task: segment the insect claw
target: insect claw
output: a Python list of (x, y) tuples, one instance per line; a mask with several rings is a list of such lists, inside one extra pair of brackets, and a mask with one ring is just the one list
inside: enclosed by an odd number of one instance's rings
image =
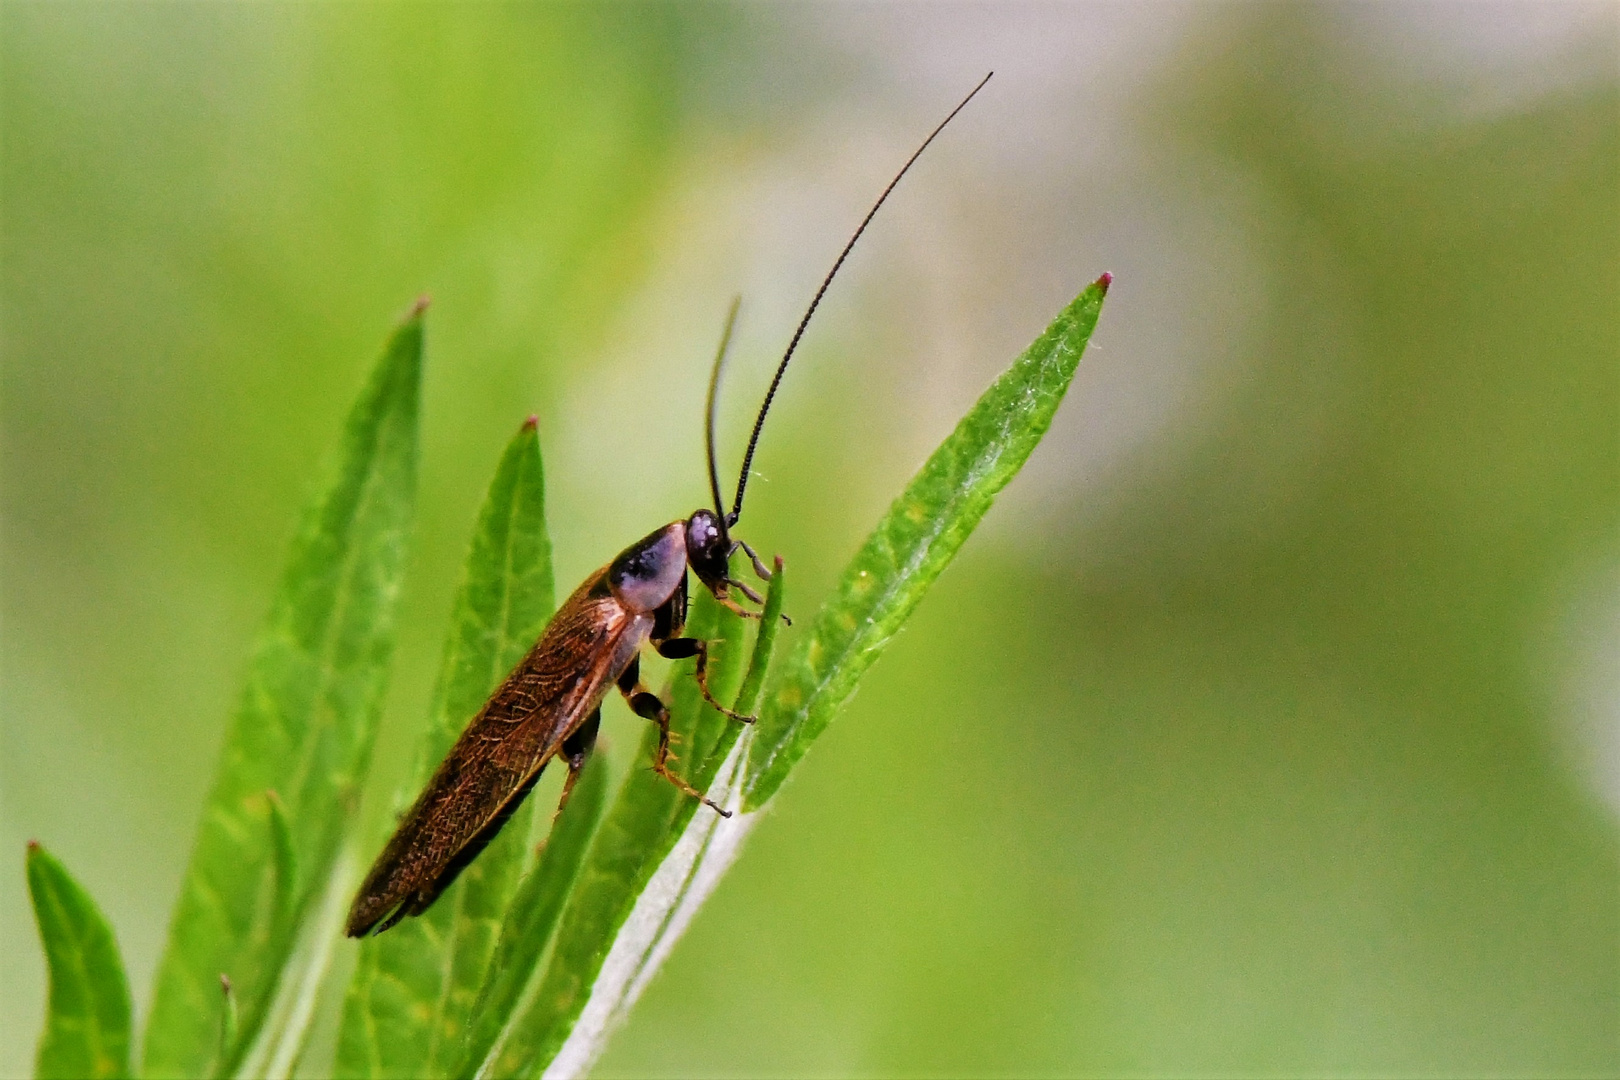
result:
[(714, 698), (707, 685), (707, 680), (704, 671), (701, 667), (695, 673), (695, 679), (706, 702), (724, 715), (736, 721), (746, 724), (753, 724), (758, 718), (741, 714), (727, 707)]
[(685, 794), (697, 799), (714, 810), (722, 816), (728, 818), (732, 816), (731, 812), (724, 809), (667, 768), (667, 761), (673, 760), (673, 755), (666, 755), (660, 760), (655, 760), (652, 767), (654, 772), (670, 782)]
[(760, 613), (746, 609), (728, 596), (716, 595), (715, 600), (734, 613), (742, 617), (757, 619), (761, 617)]

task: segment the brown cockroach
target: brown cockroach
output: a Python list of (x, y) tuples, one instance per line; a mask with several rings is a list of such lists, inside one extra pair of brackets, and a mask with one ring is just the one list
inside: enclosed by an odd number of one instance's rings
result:
[(616, 685), (636, 714), (660, 725), (660, 739), (652, 770), (723, 815), (729, 814), (669, 769), (670, 715), (665, 703), (641, 684), (639, 657), (644, 644), (670, 659), (696, 657), (694, 675), (706, 701), (736, 721), (753, 722), (715, 701), (706, 682), (707, 641), (684, 636), (688, 568), (719, 603), (743, 616), (759, 617), (732, 598), (732, 588), (757, 604), (762, 600), (751, 587), (728, 576), (731, 556), (741, 548), (762, 580), (771, 576), (753, 549), (729, 533), (739, 519), (751, 463), (765, 419), (785, 371), (824, 293), (875, 214), (921, 153), (991, 77), (987, 74), (923, 142), (880, 194), (817, 289), (774, 374), (749, 438), (731, 510), (723, 513), (714, 438), (717, 388), (738, 306), (733, 304), (711, 374), (706, 411), (707, 460), (713, 506), (654, 530), (587, 578), (557, 610), (537, 642), (467, 726), (372, 866), (351, 906), (345, 931), (353, 938), (384, 931), (406, 916), (423, 913), (503, 827), (535, 785), (547, 763), (560, 754), (569, 769), (561, 798), (564, 803), (595, 743), (603, 698)]

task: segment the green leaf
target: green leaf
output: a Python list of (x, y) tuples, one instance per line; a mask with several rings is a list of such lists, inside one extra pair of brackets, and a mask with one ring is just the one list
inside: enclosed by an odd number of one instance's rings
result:
[[(506, 1038), (478, 1075), (505, 1076), (527, 1075), (555, 1055), (578, 1020), (622, 929), (653, 875), (677, 841), (699, 803), (648, 768), (657, 744), (656, 729), (650, 726), (640, 752), (593, 841), (580, 877), (565, 909), (555, 946), (535, 993), (508, 1028)], [(694, 663), (689, 660), (674, 664), (670, 690), (665, 690), (682, 770), (705, 760), (731, 721), (704, 702), (693, 677)], [(734, 695), (742, 673), (746, 633), (742, 620), (701, 591), (694, 599), (686, 634), (713, 642), (709, 664), (710, 689), (721, 700)], [(693, 771), (687, 782), (702, 779)]]
[[(154, 1077), (203, 1075), (216, 1055), (223, 1008), (218, 979), (230, 977), (243, 1019), (264, 1016), (293, 942), (278, 914), (277, 830), (265, 791), (279, 792), (295, 865), (304, 872), (304, 893), (294, 899), (296, 922), (312, 890), (324, 885), (355, 806), (369, 760), (394, 640), (393, 621), (415, 505), (418, 406), (423, 340), (420, 305), (396, 331), (346, 422), (333, 480), (308, 508), (265, 627), (259, 639), (203, 816), (158, 974), (146, 1039), (144, 1072)], [(238, 1044), (253, 1038), (245, 1023)]]
[[(287, 955), (291, 950), (298, 925), (297, 894), (297, 860), (295, 843), (284, 805), (274, 790), (264, 792), (274, 869), (274, 897), (270, 916), (266, 952), (271, 955)], [(233, 986), (223, 972), (220, 977), (223, 990), (222, 1003), (221, 1038), (211, 1074), (217, 1077), (228, 1076), (235, 1072), (264, 1023), (273, 1003), (271, 996), (263, 995), (254, 1001), (245, 1021)]]
[[(466, 1027), (524, 860), (531, 815), (548, 808), (525, 807), (428, 911), (360, 944), (358, 963), (344, 1005), (335, 1069), (338, 1075), (361, 1077), (434, 1077), (446, 1075), (462, 1058)], [(535, 643), (552, 611), (554, 599), (550, 544), (545, 522), (543, 471), (535, 425), (531, 420), (512, 439), (498, 467), (476, 527), (445, 650), (435, 706), (420, 743), (413, 777), (398, 792), (397, 807), (406, 808), (494, 689)]]
[(768, 698), (750, 754), (744, 809), (755, 810), (768, 800), (855, 689), (857, 683), (983, 517), (994, 497), (1016, 474), (1048, 428), (1094, 328), (1110, 279), (1105, 275), (1085, 290), (989, 389), (920, 470), (847, 567), (834, 595), (821, 607), (809, 633), (802, 637)]
[(30, 843), (27, 854), (27, 880), (48, 965), (49, 987), (47, 1013), (37, 1052), (35, 1074), (40, 1080), (126, 1077), (131, 1074), (131, 1000), (123, 966), (111, 928), (87, 892), (75, 882), (63, 865), (37, 844)]
[(492, 1052), (498, 1052), (507, 1025), (518, 1008), (552, 942), (563, 907), (573, 889), (603, 811), (607, 786), (607, 766), (604, 754), (594, 753), (587, 762), (567, 804), (555, 823), (535, 868), (526, 876), (514, 895), (470, 1025), (464, 1057), (452, 1076), (474, 1076)]

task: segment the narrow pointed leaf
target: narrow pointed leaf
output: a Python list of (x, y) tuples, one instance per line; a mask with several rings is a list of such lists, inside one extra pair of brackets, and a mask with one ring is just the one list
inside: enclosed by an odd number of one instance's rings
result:
[(991, 386), (916, 475), (845, 570), (834, 595), (820, 609), (808, 634), (801, 638), (767, 698), (748, 762), (745, 809), (762, 807), (852, 693), (855, 686), (985, 514), (995, 496), (1020, 469), (1045, 432), (1068, 387), (1097, 320), (1109, 282), (1107, 274), (1085, 290)]
[[(564, 912), (553, 951), (536, 990), (509, 1027), (504, 1041), (480, 1075), (500, 1077), (530, 1075), (556, 1054), (583, 1010), (616, 939), (646, 886), (677, 841), (699, 803), (649, 769), (657, 741), (655, 729), (650, 726), (645, 741), (593, 841), (585, 865)], [(704, 759), (730, 721), (704, 702), (693, 677), (693, 661), (677, 662), (665, 699), (670, 705), (679, 772)], [(744, 667), (746, 631), (741, 620), (701, 591), (694, 599), (686, 634), (719, 643), (710, 650), (710, 688), (722, 702), (735, 694)]]
[(27, 880), (47, 961), (49, 980), (47, 1015), (37, 1051), (35, 1074), (41, 1080), (126, 1077), (130, 1075), (131, 1000), (122, 962), (111, 928), (93, 900), (58, 861), (36, 844), (28, 845)]
[(332, 481), (308, 508), (249, 668), (247, 682), (221, 755), (161, 962), (147, 1031), (144, 1072), (153, 1077), (204, 1075), (216, 1054), (223, 1009), (218, 977), (230, 977), (242, 1017), (264, 1016), (264, 1003), (274, 996), (293, 936), (279, 932), (276, 842), (266, 790), (279, 793), (304, 889), (293, 904), (300, 912), (328, 876), (367, 769), (394, 641), (394, 615), (414, 511), (418, 409), (423, 337), (420, 305), (395, 333), (346, 421)]
[(462, 1062), (452, 1075), (469, 1076), (477, 1075), (486, 1059), (499, 1048), (509, 1022), (539, 971), (539, 967), (552, 943), (563, 908), (577, 880), (606, 801), (608, 770), (603, 753), (594, 753), (587, 762), (569, 800), (552, 829), (536, 866), (523, 880), (513, 898), (473, 1016)]
[[(337, 1075), (356, 1077), (435, 1077), (447, 1075), (461, 1061), (468, 1022), (524, 861), (531, 814), (550, 810), (533, 805), (524, 808), (428, 911), (360, 944), (360, 957), (344, 1004), (336, 1064)], [(445, 651), (436, 702), (419, 746), (414, 774), (399, 791), (395, 806), (408, 807), (468, 722), (538, 638), (554, 606), (550, 544), (545, 522), (543, 471), (538, 440), (531, 421), (512, 439), (499, 465), (478, 520)]]

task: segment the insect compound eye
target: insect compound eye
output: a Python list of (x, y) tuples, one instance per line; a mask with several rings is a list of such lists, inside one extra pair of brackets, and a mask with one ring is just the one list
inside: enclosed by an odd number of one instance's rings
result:
[(675, 523), (658, 530), (621, 552), (610, 565), (608, 573), (609, 584), (615, 595), (631, 610), (642, 613), (651, 612), (665, 603), (674, 592), (686, 570), (685, 538), (682, 523)]

